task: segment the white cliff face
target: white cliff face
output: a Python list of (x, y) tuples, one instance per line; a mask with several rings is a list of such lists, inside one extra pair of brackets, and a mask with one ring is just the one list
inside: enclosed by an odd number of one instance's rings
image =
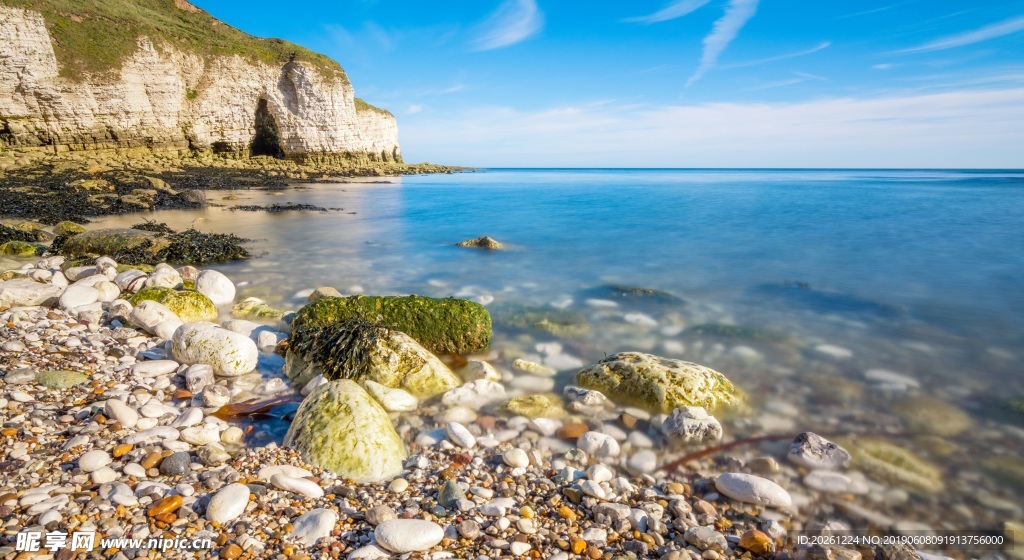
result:
[[(326, 77), (300, 61), (273, 66), (237, 57), (204, 58), (140, 38), (138, 49), (117, 72), (74, 82), (59, 77), (56, 58), (42, 16), (35, 12), (0, 5), (0, 36), (8, 39), (0, 43), (0, 144), (11, 146), (51, 146), (56, 150), (144, 147), (248, 152), (257, 132), (257, 121), (275, 125), (278, 145), (286, 157), (299, 159), (344, 157), (395, 160), (400, 158), (395, 118), (386, 112), (356, 110), (352, 87), (341, 77)], [(256, 115), (262, 105), (270, 118)]]

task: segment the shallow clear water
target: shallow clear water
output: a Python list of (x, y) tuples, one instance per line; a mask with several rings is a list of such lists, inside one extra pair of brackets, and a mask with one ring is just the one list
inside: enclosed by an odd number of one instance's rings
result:
[[(513, 328), (497, 321), (494, 360), (505, 365), (517, 356), (546, 360), (571, 372), (575, 360), (588, 364), (616, 351), (639, 350), (698, 362), (721, 370), (751, 396), (751, 415), (729, 423), (730, 436), (815, 429), (830, 432), (902, 432), (900, 421), (889, 415), (908, 393), (928, 395), (966, 409), (975, 426), (951, 439), (959, 447), (942, 456), (908, 439), (902, 444), (941, 464), (949, 477), (975, 481), (972, 454), (1022, 455), (1021, 418), (1006, 410), (1006, 399), (1024, 397), (1024, 378), (1019, 365), (1024, 343), (1024, 171), (555, 170), (488, 170), (475, 173), (406, 177), (387, 183), (309, 185), (280, 192), (236, 191), (239, 201), (218, 200), (226, 193), (211, 192), (209, 198), (224, 207), (153, 213), (148, 219), (253, 238), (259, 259), (217, 267), (245, 285), (240, 291), (295, 308), (303, 301), (300, 290), (332, 285), (344, 293), (450, 295), (482, 299), (496, 312), (511, 303), (580, 312), (590, 326), (587, 333), (561, 334)], [(600, 285), (619, 284), (667, 291), (686, 304), (624, 300), (607, 308)], [(276, 203), (344, 207), (344, 211), (271, 214), (227, 210), (228, 205)], [(768, 337), (712, 335), (693, 326), (726, 323), (771, 331)], [(486, 234), (510, 245), (508, 251), (492, 252), (454, 247), (453, 243)], [(1019, 488), (988, 478), (980, 479), (1001, 497), (1019, 497)], [(876, 369), (909, 377), (909, 386), (880, 381)], [(97, 224), (126, 225), (139, 221), (137, 216), (104, 218)], [(547, 356), (537, 343), (561, 341), (563, 350)], [(822, 343), (850, 350), (849, 358), (821, 351)]]

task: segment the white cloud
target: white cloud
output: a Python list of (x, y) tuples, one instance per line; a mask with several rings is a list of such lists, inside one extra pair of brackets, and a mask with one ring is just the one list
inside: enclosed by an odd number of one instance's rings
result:
[(870, 98), (836, 98), (793, 103), (710, 103), (690, 105), (620, 105), (609, 102), (527, 111), (506, 107), (478, 107), (442, 114), (434, 112), (400, 122), (403, 151), (410, 161), (428, 161), (479, 166), (610, 167), (1024, 167), (1024, 103), (1024, 86), (998, 89), (962, 90), (931, 94), (899, 94)]
[(487, 50), (509, 46), (522, 41), (538, 33), (543, 26), (544, 17), (534, 0), (505, 0), (494, 13), (492, 13), (482, 25), (479, 34), (473, 42), (474, 50)]
[(677, 0), (672, 2), (659, 11), (649, 15), (640, 17), (628, 18), (622, 21), (644, 23), (648, 24), (666, 21), (682, 17), (697, 10), (708, 3), (711, 0)]
[(907, 54), (942, 50), (969, 45), (1015, 33), (1024, 30), (1024, 15), (985, 26), (978, 29), (937, 39), (916, 47), (895, 51), (895, 54)]
[(686, 85), (688, 87), (700, 79), (711, 69), (715, 66), (720, 55), (737, 35), (741, 28), (755, 15), (759, 0), (730, 0), (725, 13), (720, 19), (716, 21), (710, 34), (704, 38), (704, 48), (700, 64), (695, 72), (689, 79)]
[(897, 64), (887, 63), (882, 63), (878, 64), (874, 64), (871, 68), (877, 70), (889, 70), (897, 67)]
[(811, 48), (789, 53), (749, 61), (721, 66), (724, 68), (737, 68), (753, 66), (765, 63), (794, 58), (816, 53), (829, 47), (833, 44), (829, 41), (823, 41), (823, 42)]
[(424, 109), (423, 105), (419, 104), (410, 104), (406, 110), (406, 114), (414, 114), (419, 113)]

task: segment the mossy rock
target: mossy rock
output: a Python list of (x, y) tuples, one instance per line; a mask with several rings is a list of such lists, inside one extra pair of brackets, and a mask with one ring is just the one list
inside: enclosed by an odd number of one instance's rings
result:
[(49, 370), (36, 373), (36, 383), (45, 387), (53, 389), (66, 389), (88, 382), (90, 379), (87, 375), (77, 372), (62, 370)]
[(276, 321), (281, 319), (284, 315), (285, 311), (273, 307), (258, 298), (253, 297), (249, 297), (235, 304), (232, 308), (232, 314), (238, 318), (257, 321)]
[(357, 382), (344, 379), (329, 382), (317, 388), (301, 402), (284, 440), (284, 445), (295, 450), (304, 461), (360, 483), (386, 480), (402, 474), (406, 451), (401, 438), (396, 432), (386, 411)]
[(636, 352), (624, 352), (609, 356), (597, 363), (581, 370), (576, 376), (576, 383), (583, 387), (597, 390), (617, 401), (638, 406), (653, 411), (667, 413), (682, 406), (699, 406), (712, 411), (727, 405), (735, 405), (741, 400), (740, 393), (724, 375), (714, 370), (694, 363)]
[(10, 227), (0, 223), (0, 243), (5, 243), (9, 241), (18, 241), (29, 242), (38, 241), (39, 238), (36, 232), (24, 231), (15, 227)]
[(491, 339), (491, 318), (486, 308), (477, 303), (466, 300), (453, 298), (439, 299), (412, 295), (414, 296), (374, 296), (330, 297), (321, 299), (302, 308), (296, 316), (293, 329), (325, 327), (340, 324), (351, 319), (360, 319), (402, 332), (410, 336), (427, 349), (438, 354), (466, 354), (488, 349)]
[(557, 418), (567, 414), (561, 398), (557, 395), (549, 393), (515, 397), (498, 404), (497, 411), (508, 416), (524, 416), (528, 418)]
[(20, 278), (26, 278), (26, 272), (19, 270), (8, 270), (0, 273), (0, 281), (6, 281), (15, 279)]
[(961, 409), (944, 401), (926, 396), (912, 396), (901, 401), (893, 407), (893, 413), (900, 417), (904, 424), (911, 432), (941, 436), (955, 436), (969, 429), (972, 424), (971, 418)]
[(0, 245), (0, 254), (18, 257), (31, 257), (42, 253), (44, 248), (28, 242), (20, 241), (8, 241)]
[(494, 307), (494, 322), (500, 325), (521, 330), (538, 330), (565, 337), (578, 336), (588, 333), (591, 327), (582, 313), (571, 310), (562, 310), (546, 307), (535, 307), (516, 304), (505, 304)]
[(927, 492), (936, 492), (943, 488), (942, 474), (939, 468), (920, 458), (910, 451), (884, 440), (865, 438), (849, 438), (841, 443), (850, 451), (854, 458), (853, 467), (863, 471), (872, 477), (916, 491)]
[(131, 255), (137, 258), (148, 256), (154, 260), (158, 252), (167, 245), (167, 241), (154, 233), (127, 228), (113, 228), (107, 229), (93, 230), (78, 234), (65, 240), (61, 249), (64, 256), (75, 257), (86, 255), (112, 256), (117, 260), (126, 255)]
[(773, 330), (747, 326), (716, 323), (699, 324), (686, 330), (686, 334), (691, 335), (707, 336), (750, 341), (778, 343), (796, 343), (795, 338), (785, 333)]
[(183, 290), (179, 291), (170, 288), (158, 287), (148, 287), (142, 289), (129, 300), (132, 305), (137, 305), (143, 301), (150, 300), (160, 303), (176, 314), (184, 323), (207, 322), (215, 322), (218, 317), (218, 310), (211, 300), (204, 295), (194, 291)]
[(286, 358), (285, 373), (298, 383), (304, 383), (319, 373), (330, 379), (370, 380), (390, 388), (400, 388), (419, 398), (428, 398), (445, 392), (458, 386), (462, 381), (435, 356), (406, 334), (357, 319), (338, 324), (324, 327), (293, 327)]
[(86, 232), (86, 228), (79, 224), (69, 221), (62, 221), (55, 225), (53, 229), (54, 234), (59, 235), (75, 235)]
[(154, 265), (146, 264), (118, 264), (116, 268), (117, 272), (120, 273), (130, 270), (138, 270), (147, 274), (152, 273), (154, 269)]
[(815, 398), (826, 403), (846, 403), (858, 401), (864, 397), (865, 391), (864, 386), (852, 380), (841, 376), (818, 373), (809, 375), (804, 378), (804, 382), (813, 389)]
[(1000, 482), (1014, 486), (1019, 490), (1024, 491), (1024, 460), (1019, 457), (1005, 456), (993, 456), (982, 459), (981, 464), (983, 469), (993, 478)]
[(71, 268), (75, 268), (85, 266), (90, 266), (94, 264), (95, 259), (94, 257), (82, 256), (84, 257), (67, 258), (60, 266), (61, 272), (66, 271)]
[(491, 237), (485, 236), (477, 238), (466, 240), (455, 244), (456, 246), (463, 247), (478, 248), (490, 250), (499, 250), (504, 249), (504, 245)]

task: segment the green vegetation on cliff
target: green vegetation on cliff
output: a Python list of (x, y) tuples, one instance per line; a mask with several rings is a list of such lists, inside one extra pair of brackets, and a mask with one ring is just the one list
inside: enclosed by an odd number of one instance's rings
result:
[(293, 59), (310, 65), (326, 76), (348, 80), (339, 63), (328, 57), (279, 39), (264, 39), (251, 36), (220, 21), (184, 0), (0, 0), (5, 5), (37, 11), (43, 15), (56, 54), (61, 77), (79, 81), (87, 75), (116, 71), (137, 48), (138, 38), (148, 37), (156, 47), (169, 46), (205, 57), (238, 55), (247, 59), (273, 65), (283, 64)]
[(394, 117), (390, 111), (371, 105), (362, 99), (360, 98), (354, 98), (355, 106), (357, 112), (374, 112), (385, 115)]

